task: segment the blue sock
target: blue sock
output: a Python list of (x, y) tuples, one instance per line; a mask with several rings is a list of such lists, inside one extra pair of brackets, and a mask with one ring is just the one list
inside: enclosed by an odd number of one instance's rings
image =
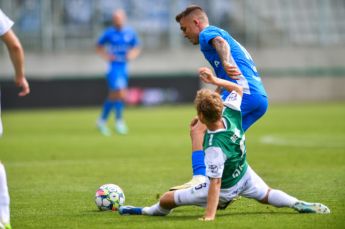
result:
[(121, 120), (123, 115), (124, 106), (124, 102), (121, 100), (116, 100), (114, 103), (116, 118), (116, 120)]
[(106, 121), (112, 108), (113, 108), (114, 102), (107, 99), (104, 103), (103, 106), (102, 114), (101, 115), (101, 119), (104, 121)]
[(192, 162), (193, 176), (198, 175), (206, 175), (206, 168), (204, 160), (205, 155), (203, 150), (200, 150), (192, 152)]

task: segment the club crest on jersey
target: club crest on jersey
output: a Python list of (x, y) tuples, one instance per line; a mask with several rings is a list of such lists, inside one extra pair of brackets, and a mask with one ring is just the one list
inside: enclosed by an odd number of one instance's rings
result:
[(217, 67), (217, 69), (220, 63), (219, 61), (215, 60), (214, 63), (215, 67)]
[(213, 173), (218, 173), (218, 166), (216, 165), (209, 165), (208, 167), (212, 174)]
[(237, 99), (237, 95), (239, 95), (235, 92), (231, 92), (227, 97), (225, 100), (226, 101), (236, 101)]

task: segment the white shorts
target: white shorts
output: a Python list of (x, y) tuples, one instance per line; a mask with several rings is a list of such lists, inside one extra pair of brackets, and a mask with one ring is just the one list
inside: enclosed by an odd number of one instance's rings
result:
[[(227, 189), (221, 189), (220, 193), (219, 202), (219, 206), (224, 206), (234, 198), (238, 196), (242, 196), (253, 199), (258, 200), (262, 200), (267, 193), (269, 188), (265, 182), (248, 166), (247, 170), (245, 174), (237, 184)], [(203, 207), (206, 207), (207, 203), (207, 199), (209, 186), (209, 180), (208, 182), (186, 189), (178, 190), (174, 192), (174, 201), (177, 206), (188, 205), (195, 205)]]

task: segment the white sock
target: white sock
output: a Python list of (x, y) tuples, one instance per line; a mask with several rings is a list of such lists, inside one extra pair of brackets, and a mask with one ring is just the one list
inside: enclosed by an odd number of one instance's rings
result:
[(1, 162), (0, 163), (0, 222), (4, 223), (6, 224), (10, 222), (10, 211), (9, 207), (10, 203), (10, 199), (8, 191), (5, 168)]
[(276, 207), (291, 207), (298, 201), (296, 198), (289, 195), (279, 190), (272, 189), (269, 193), (268, 199), (268, 203)]
[(159, 216), (163, 216), (168, 215), (171, 211), (172, 210), (168, 210), (163, 208), (159, 205), (159, 202), (155, 204), (150, 207), (144, 207), (142, 210), (142, 214), (144, 215)]

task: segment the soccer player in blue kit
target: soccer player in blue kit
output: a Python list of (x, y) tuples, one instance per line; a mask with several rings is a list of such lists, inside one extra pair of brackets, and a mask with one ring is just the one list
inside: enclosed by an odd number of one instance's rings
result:
[(124, 101), (125, 99), (128, 82), (128, 77), (127, 62), (133, 60), (140, 54), (139, 39), (136, 33), (132, 28), (125, 26), (126, 16), (125, 12), (121, 9), (114, 11), (112, 16), (113, 26), (109, 27), (105, 31), (100, 37), (97, 43), (97, 53), (105, 60), (109, 62), (109, 69), (107, 75), (107, 80), (109, 91), (108, 96), (104, 103), (101, 115), (97, 122), (97, 126), (101, 133), (106, 136), (112, 135), (106, 124), (109, 115), (113, 108), (115, 109), (116, 119), (115, 125), (116, 131), (120, 134), (127, 134), (128, 130), (123, 118)]
[[(223, 79), (230, 81), (242, 86), (243, 90), (243, 98), (241, 106), (242, 114), (242, 125), (244, 132), (261, 117), (265, 114), (268, 106), (268, 102), (267, 95), (254, 62), (247, 50), (239, 43), (226, 31), (215, 26), (209, 25), (208, 17), (204, 10), (199, 6), (195, 5), (191, 5), (176, 16), (176, 20), (179, 24), (184, 36), (188, 39), (195, 45), (200, 44), (200, 49), (213, 68), (217, 77)], [(204, 183), (206, 179), (205, 174), (204, 151), (196, 151), (192, 153), (192, 162), (193, 176), (192, 180), (182, 185), (173, 187), (169, 190), (177, 190), (191, 187), (201, 183)], [(215, 90), (219, 92), (223, 100), (226, 98), (229, 92), (220, 87)]]

